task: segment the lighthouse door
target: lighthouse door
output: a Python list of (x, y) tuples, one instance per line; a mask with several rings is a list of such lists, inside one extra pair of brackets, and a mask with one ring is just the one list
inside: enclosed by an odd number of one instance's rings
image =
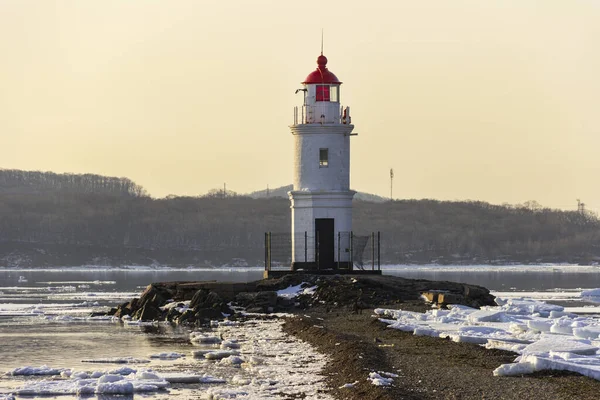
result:
[(333, 268), (335, 264), (334, 257), (334, 219), (330, 218), (325, 218), (321, 219), (315, 219), (315, 228), (317, 240), (317, 261), (319, 269), (324, 269)]

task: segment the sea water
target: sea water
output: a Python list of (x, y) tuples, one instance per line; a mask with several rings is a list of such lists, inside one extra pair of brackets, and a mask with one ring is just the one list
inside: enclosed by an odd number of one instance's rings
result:
[[(0, 399), (25, 387), (34, 388), (32, 396), (44, 393), (35, 384), (42, 381), (40, 388), (52, 388), (54, 398), (64, 391), (62, 398), (76, 398), (67, 376), (14, 376), (5, 374), (23, 367), (61, 369), (65, 371), (104, 374), (127, 366), (127, 384), (145, 371), (164, 377), (180, 375), (166, 390), (151, 391), (143, 395), (158, 398), (284, 398), (302, 393), (310, 398), (329, 398), (323, 391), (323, 378), (318, 371), (327, 360), (307, 345), (287, 338), (281, 333), (280, 322), (253, 321), (244, 326), (221, 326), (207, 331), (240, 341), (245, 347), (239, 360), (211, 361), (193, 358), (192, 353), (200, 348), (189, 340), (190, 329), (166, 324), (146, 324), (117, 322), (106, 318), (90, 318), (91, 313), (115, 306), (140, 295), (146, 285), (153, 282), (207, 280), (245, 282), (261, 279), (262, 268), (229, 269), (225, 270), (191, 269), (179, 270), (143, 268), (114, 269), (81, 267), (31, 270), (0, 270)], [(566, 294), (561, 299), (578, 298), (577, 288), (600, 288), (600, 280), (597, 267), (557, 266), (384, 266), (384, 274), (424, 279), (461, 281), (485, 286), (496, 291), (511, 292), (529, 291), (529, 295), (543, 296), (549, 292)]]
[(244, 282), (261, 279), (261, 269), (236, 270), (181, 270), (64, 268), (48, 270), (0, 270), (0, 399), (9, 399), (16, 395), (74, 398), (99, 395), (104, 399), (110, 395), (151, 396), (158, 398), (209, 398), (279, 399), (302, 395), (317, 399), (328, 399), (320, 372), (326, 361), (324, 356), (314, 351), (308, 344), (286, 337), (281, 330), (281, 321), (250, 320), (241, 324), (224, 324), (205, 329), (205, 334), (227, 339), (240, 347), (239, 355), (212, 360), (192, 356), (200, 350), (213, 352), (219, 350), (219, 344), (195, 344), (190, 341), (191, 328), (163, 324), (116, 320), (104, 317), (90, 317), (94, 312), (103, 311), (139, 296), (148, 283), (160, 281), (211, 280)]

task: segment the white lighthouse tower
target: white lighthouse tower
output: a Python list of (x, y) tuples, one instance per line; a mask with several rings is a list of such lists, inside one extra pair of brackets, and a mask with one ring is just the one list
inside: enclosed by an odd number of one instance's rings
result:
[(327, 68), (327, 59), (322, 53), (317, 60), (317, 69), (310, 73), (302, 83), (304, 88), (297, 90), (304, 92), (304, 100), (301, 108), (296, 107), (295, 112), (294, 124), (290, 126), (294, 141), (294, 173), (293, 190), (289, 192), (291, 204), (292, 230), (292, 270), (304, 269), (317, 270), (340, 268), (352, 269), (351, 239), (352, 223), (352, 200), (355, 192), (350, 190), (350, 138), (354, 127), (351, 123), (348, 107), (342, 108), (340, 101), (340, 87), (342, 82)]

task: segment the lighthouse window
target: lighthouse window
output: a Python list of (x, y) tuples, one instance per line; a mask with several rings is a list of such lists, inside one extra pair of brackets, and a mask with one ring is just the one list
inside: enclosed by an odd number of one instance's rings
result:
[(330, 101), (330, 89), (329, 85), (317, 85), (316, 88), (316, 101), (321, 102), (326, 101)]
[(333, 86), (333, 84), (330, 88), (330, 101), (333, 102), (339, 102), (339, 94), (338, 96), (339, 90), (339, 86)]
[(319, 166), (322, 167), (328, 167), (328, 149), (326, 148), (322, 148), (320, 149), (319, 150)]

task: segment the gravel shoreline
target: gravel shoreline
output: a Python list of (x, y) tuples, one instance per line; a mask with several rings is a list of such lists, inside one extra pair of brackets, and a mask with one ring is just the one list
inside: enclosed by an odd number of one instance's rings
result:
[[(501, 364), (512, 362), (517, 355), (507, 351), (489, 350), (477, 345), (415, 335), (388, 328), (372, 316), (371, 309), (357, 314), (345, 309), (330, 311), (319, 307), (308, 310), (293, 318), (288, 318), (283, 328), (285, 332), (308, 342), (330, 358), (324, 372), (332, 395), (339, 399), (517, 399), (581, 399), (598, 399), (600, 391), (600, 382), (574, 373), (550, 371), (515, 377), (494, 377), (492, 371)], [(366, 379), (371, 371), (383, 371), (397, 374), (392, 387), (376, 387)], [(417, 302), (407, 302), (398, 308), (425, 311), (424, 304)], [(343, 384), (358, 382), (353, 388), (340, 388)]]

